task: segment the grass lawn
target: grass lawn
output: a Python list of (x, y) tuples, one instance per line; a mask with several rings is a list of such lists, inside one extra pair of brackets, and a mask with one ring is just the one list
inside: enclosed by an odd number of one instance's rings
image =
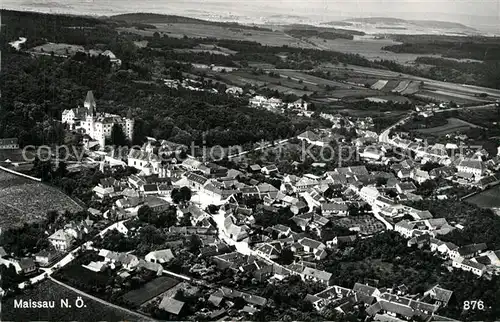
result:
[(466, 202), (474, 204), (482, 208), (500, 208), (500, 184), (494, 187), (486, 190), (469, 198), (465, 199)]

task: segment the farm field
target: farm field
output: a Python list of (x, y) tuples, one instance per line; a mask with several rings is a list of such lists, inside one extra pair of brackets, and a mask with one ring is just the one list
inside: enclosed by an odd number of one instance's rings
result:
[(312, 85), (324, 87), (327, 85), (331, 87), (343, 89), (358, 88), (358, 87), (343, 83), (326, 79), (301, 72), (297, 71), (285, 70), (277, 70), (282, 77), (289, 77), (293, 80), (298, 81), (302, 81), (304, 86), (305, 85), (309, 86)]
[(486, 190), (469, 198), (465, 199), (465, 201), (476, 205), (482, 208), (500, 208), (500, 184), (494, 187)]
[[(138, 317), (118, 309), (107, 306), (89, 298), (83, 297), (84, 304), (85, 306), (79, 309), (74, 305), (76, 299), (82, 295), (74, 292), (49, 280), (46, 280), (36, 285), (32, 288), (19, 295), (2, 299), (2, 321), (31, 321), (35, 320), (40, 321), (136, 321)], [(37, 301), (55, 301), (55, 308), (51, 309), (24, 309), (14, 308), (14, 300), (21, 300), (19, 299)], [(72, 308), (60, 308), (60, 299), (67, 299)]]
[(151, 29), (141, 30), (131, 27), (122, 27), (117, 29), (122, 32), (129, 32), (147, 36), (152, 36), (154, 32), (163, 33), (171, 37), (181, 38), (185, 36), (192, 38), (213, 38), (252, 41), (271, 46), (288, 46), (302, 48), (315, 48), (317, 47), (299, 39), (294, 38), (281, 31), (251, 30), (243, 29), (236, 27), (224, 26), (226, 27), (207, 24), (173, 23), (153, 23), (158, 29)]
[(455, 118), (450, 118), (446, 120), (449, 122), (445, 125), (440, 126), (431, 128), (421, 129), (417, 130), (418, 132), (426, 134), (430, 134), (436, 136), (440, 136), (459, 131), (461, 131), (476, 127), (480, 127), (474, 124)]
[(353, 54), (358, 54), (370, 60), (379, 60), (383, 59), (388, 60), (393, 60), (402, 64), (414, 64), (415, 60), (420, 56), (435, 57), (441, 57), (438, 55), (423, 55), (404, 53), (395, 53), (383, 50), (382, 47), (399, 44), (401, 44), (391, 39), (376, 39), (372, 36), (354, 36), (354, 40), (344, 39), (325, 40), (314, 37), (307, 39), (318, 47), (318, 48)]
[(417, 97), (434, 101), (439, 102), (448, 102), (452, 101), (458, 104), (469, 104), (480, 103), (480, 101), (472, 97), (464, 98), (457, 95), (449, 95), (441, 93), (436, 91), (426, 90), (422, 90), (415, 94)]
[(367, 89), (363, 89), (359, 88), (361, 89), (345, 89), (335, 90), (329, 93), (329, 96), (340, 99), (349, 98), (364, 98), (368, 97), (381, 95), (381, 92), (375, 90)]
[(63, 193), (56, 189), (39, 182), (35, 182), (9, 173), (0, 169), (0, 227), (5, 228), (20, 225), (24, 223), (43, 219), (49, 210), (77, 212), (83, 209), (71, 199)]
[(171, 277), (163, 276), (155, 279), (149, 282), (137, 289), (131, 291), (123, 295), (123, 300), (124, 300), (138, 306), (163, 293), (172, 288), (176, 285), (180, 283), (180, 281)]

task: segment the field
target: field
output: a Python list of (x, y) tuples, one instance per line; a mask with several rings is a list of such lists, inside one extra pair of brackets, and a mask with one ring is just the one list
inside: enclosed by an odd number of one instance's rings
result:
[(180, 281), (171, 277), (163, 276), (155, 279), (149, 282), (137, 289), (131, 291), (123, 295), (123, 300), (134, 304), (138, 306), (163, 293), (170, 289), (179, 283)]
[[(121, 310), (107, 306), (91, 299), (83, 297), (84, 304), (85, 306), (79, 309), (74, 305), (76, 299), (81, 296), (72, 291), (49, 280), (46, 280), (25, 291), (25, 293), (12, 297), (2, 299), (2, 320), (5, 321), (98, 321), (136, 321), (138, 317)], [(51, 309), (24, 309), (14, 308), (14, 300), (21, 300), (19, 299), (37, 301), (55, 301), (55, 308)], [(60, 299), (67, 299), (72, 308), (60, 308)]]
[[(308, 40), (319, 48), (327, 50), (331, 50), (346, 53), (359, 54), (371, 60), (379, 60), (383, 59), (396, 61), (402, 64), (414, 64), (415, 60), (422, 55), (403, 53), (395, 53), (383, 50), (382, 47), (399, 44), (401, 44), (390, 39), (374, 39), (373, 36), (354, 36), (354, 40), (343, 39), (325, 40), (313, 37), (308, 39)], [(425, 55), (423, 56), (436, 57), (440, 57), (437, 55)]]
[[(49, 43), (42, 45), (30, 49), (34, 52), (43, 53), (50, 53), (54, 52), (55, 55), (70, 56), (74, 55), (77, 52), (87, 52), (83, 46), (61, 43)], [(91, 50), (90, 53), (93, 54), (99, 54), (99, 51)]]
[(500, 208), (500, 184), (494, 187), (486, 190), (469, 198), (465, 199), (466, 202), (474, 204), (482, 208)]
[(24, 223), (43, 219), (48, 211), (52, 210), (61, 211), (67, 210), (73, 212), (83, 209), (70, 198), (58, 190), (44, 184), (26, 179), (0, 170), (0, 227), (4, 228), (14, 226), (21, 225)]
[(281, 31), (252, 30), (242, 29), (237, 27), (212, 25), (208, 24), (174, 23), (153, 23), (158, 29), (152, 29), (140, 30), (134, 27), (124, 27), (118, 28), (118, 31), (135, 33), (146, 36), (152, 36), (155, 31), (171, 37), (181, 38), (185, 36), (192, 38), (213, 38), (252, 41), (271, 46), (287, 46), (303, 48), (317, 48), (315, 46), (299, 39), (290, 36)]
[(440, 136), (445, 135), (449, 133), (464, 131), (477, 126), (471, 123), (455, 118), (450, 118), (446, 120), (449, 122), (445, 125), (436, 127), (423, 129), (418, 130), (418, 132), (426, 134), (430, 134), (436, 136)]

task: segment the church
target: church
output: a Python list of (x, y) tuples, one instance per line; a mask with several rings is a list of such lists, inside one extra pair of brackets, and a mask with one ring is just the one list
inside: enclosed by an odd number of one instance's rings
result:
[(105, 143), (105, 139), (111, 137), (112, 129), (114, 124), (118, 124), (122, 127), (123, 131), (129, 140), (131, 141), (133, 137), (134, 127), (134, 121), (131, 115), (131, 110), (129, 109), (127, 117), (125, 118), (115, 114), (111, 114), (97, 111), (96, 102), (92, 91), (88, 91), (83, 107), (79, 106), (79, 107), (63, 111), (62, 116), (62, 123), (67, 124), (69, 130), (74, 130), (86, 134), (99, 143), (100, 147), (104, 149)]

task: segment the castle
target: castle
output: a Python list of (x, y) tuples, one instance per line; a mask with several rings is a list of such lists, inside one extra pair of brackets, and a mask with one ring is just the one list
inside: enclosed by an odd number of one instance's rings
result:
[(70, 130), (76, 130), (91, 137), (94, 140), (98, 142), (101, 148), (104, 148), (105, 144), (105, 139), (111, 136), (113, 125), (118, 124), (122, 127), (123, 131), (129, 140), (132, 140), (134, 131), (134, 121), (132, 118), (130, 108), (126, 118), (113, 114), (97, 112), (96, 103), (92, 91), (88, 91), (84, 102), (84, 106), (63, 111), (62, 116), (62, 123), (67, 124)]

